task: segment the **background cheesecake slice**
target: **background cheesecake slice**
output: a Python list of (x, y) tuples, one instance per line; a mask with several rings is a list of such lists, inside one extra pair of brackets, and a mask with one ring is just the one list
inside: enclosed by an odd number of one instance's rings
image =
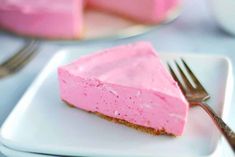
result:
[[(156, 23), (160, 22), (168, 17), (169, 13), (177, 7), (180, 0), (55, 0), (0, 0), (0, 28), (13, 32), (20, 35), (24, 35), (32, 37), (38, 37), (50, 39), (73, 39), (82, 38), (85, 33), (84, 14), (84, 10), (88, 7), (98, 9), (104, 11), (108, 13), (112, 13), (127, 17), (136, 21), (149, 24)], [(107, 19), (110, 23), (109, 19)]]
[(162, 21), (168, 17), (172, 10), (174, 10), (179, 6), (180, 0), (88, 0), (87, 2), (89, 7), (116, 14), (121, 15), (139, 22), (150, 24), (158, 23)]
[(2, 28), (18, 34), (23, 35), (34, 37), (41, 37), (51, 39), (51, 38), (55, 39), (73, 39), (81, 37), (82, 32), (83, 28), (83, 14), (84, 0), (58, 0), (54, 1), (50, 0), (0, 0), (1, 4), (0, 5), (0, 28)]
[(143, 42), (112, 48), (87, 56), (81, 58), (67, 65), (62, 66), (58, 68), (58, 74), (61, 99), (69, 104), (81, 109), (98, 114), (121, 123), (155, 134), (165, 134), (182, 135), (187, 118), (188, 110), (188, 104), (177, 84), (168, 72), (163, 66), (158, 55), (149, 43)]

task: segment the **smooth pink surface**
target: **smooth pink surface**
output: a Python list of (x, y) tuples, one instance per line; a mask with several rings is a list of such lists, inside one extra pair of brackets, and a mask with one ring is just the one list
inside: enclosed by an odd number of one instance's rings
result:
[(107, 11), (126, 16), (135, 20), (146, 23), (156, 23), (160, 22), (166, 18), (171, 10), (178, 6), (178, 4), (179, 0), (88, 0), (88, 6), (95, 8), (101, 9)]
[(83, 21), (83, 0), (56, 0), (56, 3), (51, 3), (51, 0), (41, 0), (37, 1), (27, 0), (0, 0), (0, 26), (8, 30), (15, 32), (19, 34), (49, 38), (64, 38), (62, 39), (68, 38), (68, 39), (72, 38), (76, 38), (80, 37), (82, 29)]
[(59, 67), (58, 71), (60, 87), (61, 98), (79, 108), (94, 112), (99, 112), (108, 116), (123, 119), (129, 122), (140, 125), (153, 128), (157, 130), (163, 128), (169, 133), (177, 135), (181, 135), (183, 132), (187, 117), (188, 109), (188, 105), (177, 84), (163, 66), (158, 55), (154, 51), (154, 50), (150, 44), (145, 42), (140, 42), (134, 44), (108, 49), (92, 55), (84, 57), (70, 64)]

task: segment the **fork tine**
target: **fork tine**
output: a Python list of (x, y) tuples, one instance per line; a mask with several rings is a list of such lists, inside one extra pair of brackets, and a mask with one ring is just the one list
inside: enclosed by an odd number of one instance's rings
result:
[(11, 61), (9, 65), (7, 63), (6, 67), (15, 65), (16, 64), (23, 62), (21, 61), (23, 60), (29, 55), (33, 52), (32, 51), (36, 50), (38, 46), (37, 42), (33, 42), (35, 43), (31, 43), (30, 46), (26, 49), (28, 50), (26, 50), (19, 55)]
[(186, 75), (185, 74), (182, 69), (177, 62), (176, 60), (175, 63), (179, 72), (180, 72), (181, 78), (182, 76), (183, 81), (187, 87), (187, 88), (192, 89), (194, 89), (193, 85), (191, 83), (188, 79)]
[(27, 50), (32, 47), (36, 42), (37, 44), (37, 41), (33, 40), (31, 40), (28, 44), (24, 44), (26, 45), (22, 47), (24, 48), (22, 48), (14, 55), (0, 65), (2, 66), (6, 66), (10, 65), (15, 61), (17, 61), (20, 56), (25, 53), (29, 51)]
[(185, 67), (185, 68), (194, 82), (196, 84), (197, 88), (201, 88), (203, 90), (207, 93), (207, 92), (200, 82), (192, 71), (182, 57), (181, 60), (183, 64)]
[(174, 79), (178, 84), (182, 92), (185, 93), (186, 92), (180, 81), (176, 75), (174, 71), (171, 67), (169, 63), (167, 63), (168, 69), (169, 69), (171, 74)]
[(34, 55), (36, 55), (38, 49), (38, 45), (36, 44), (35, 44), (27, 51), (28, 52), (23, 54), (25, 55), (20, 55), (22, 56), (18, 57), (18, 60), (11, 64), (6, 67), (8, 68), (13, 72), (18, 71), (20, 69), (27, 63), (31, 60)]

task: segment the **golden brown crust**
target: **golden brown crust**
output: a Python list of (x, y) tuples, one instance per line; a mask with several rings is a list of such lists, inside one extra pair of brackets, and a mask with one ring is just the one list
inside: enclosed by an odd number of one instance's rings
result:
[(97, 112), (95, 112), (93, 113), (100, 117), (113, 122), (125, 125), (126, 126), (133, 128), (140, 131), (154, 135), (166, 135), (175, 136), (171, 134), (170, 134), (165, 131), (165, 129), (162, 129), (156, 130), (152, 128), (148, 127), (141, 126), (136, 124), (131, 123), (125, 120), (120, 119), (107, 116)]
[[(86, 112), (90, 113), (95, 114), (100, 117), (107, 120), (117, 123), (122, 124), (135, 129), (140, 131), (154, 135), (163, 135), (176, 136), (170, 133), (167, 133), (163, 127), (163, 129), (155, 130), (155, 129), (150, 127), (146, 127), (139, 125), (131, 123), (125, 120), (120, 119), (111, 117), (108, 116), (98, 112), (93, 112), (87, 111)], [(82, 109), (74, 107), (75, 106), (69, 103), (64, 100), (61, 101), (63, 101), (70, 107), (78, 109), (85, 111)]]

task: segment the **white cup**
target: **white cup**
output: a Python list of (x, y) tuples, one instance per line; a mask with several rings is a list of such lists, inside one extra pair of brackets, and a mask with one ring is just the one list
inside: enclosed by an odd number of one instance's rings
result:
[(218, 23), (225, 31), (230, 33), (234, 35), (235, 35), (235, 0), (212, 0), (209, 2), (211, 2), (214, 15)]

